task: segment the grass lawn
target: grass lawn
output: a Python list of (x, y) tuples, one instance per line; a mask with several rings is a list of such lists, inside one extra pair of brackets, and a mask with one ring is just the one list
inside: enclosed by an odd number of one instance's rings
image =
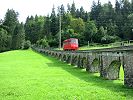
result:
[(35, 52), (31, 50), (15, 50), (17, 51), (12, 51), (1, 53), (0, 54), (0, 100), (133, 100), (133, 89), (130, 89), (123, 86), (123, 79), (112, 81), (114, 80), (105, 80), (99, 77), (99, 74), (97, 74), (87, 73), (84, 69), (80, 69), (69, 65), (54, 58), (44, 56)]
[(106, 44), (102, 45), (93, 43), (92, 45), (88, 46), (87, 45), (85, 46), (79, 47), (79, 50), (87, 50), (98, 49), (102, 49), (116, 47), (110, 44)]
[(100, 46), (102, 47), (98, 46), (97, 47), (91, 46), (87, 47), (89, 46), (82, 46), (84, 47), (80, 47), (79, 50), (86, 50), (99, 49), (103, 49), (108, 48), (112, 48), (112, 46), (102, 46), (104, 47)]

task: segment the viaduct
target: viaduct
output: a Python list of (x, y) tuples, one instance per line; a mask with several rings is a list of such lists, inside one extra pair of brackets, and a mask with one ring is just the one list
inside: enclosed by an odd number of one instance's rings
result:
[(115, 80), (119, 78), (120, 67), (121, 65), (123, 66), (124, 74), (124, 84), (125, 86), (133, 88), (133, 46), (122, 46), (124, 47), (119, 47), (104, 49), (89, 50), (81, 51), (70, 51), (52, 50), (44, 49), (36, 47), (33, 47), (34, 50), (38, 52), (43, 53), (50, 56), (58, 58), (62, 61), (64, 61), (71, 64), (81, 68), (85, 68), (87, 72), (88, 71), (93, 73), (98, 72), (100, 73), (100, 77), (111, 80)]

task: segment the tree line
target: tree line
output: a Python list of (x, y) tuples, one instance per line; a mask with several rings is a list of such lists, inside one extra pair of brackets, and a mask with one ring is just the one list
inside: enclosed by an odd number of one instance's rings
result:
[(111, 43), (117, 41), (133, 39), (133, 0), (129, 1), (130, 0), (116, 0), (114, 8), (110, 1), (108, 3), (102, 4), (101, 4), (100, 0), (96, 1), (98, 2), (93, 1), (90, 12), (86, 11), (81, 6), (78, 10), (74, 2), (70, 5), (70, 4), (67, 5), (67, 9), (65, 9), (64, 5), (59, 6), (57, 12), (55, 11), (55, 7), (53, 6), (51, 14), (50, 14), (46, 16), (28, 16), (25, 23), (19, 23), (18, 18), (19, 13), (15, 11), (12, 9), (8, 9), (5, 16), (4, 20), (0, 20), (0, 51), (10, 50), (15, 49), (19, 49), (27, 47), (30, 43), (31, 41), (31, 44), (36, 44), (41, 45), (45, 47), (58, 47), (59, 43), (59, 25), (60, 13), (61, 15), (61, 31), (62, 41), (68, 38), (78, 38), (80, 46), (82, 45), (86, 45), (88, 41), (98, 43)]

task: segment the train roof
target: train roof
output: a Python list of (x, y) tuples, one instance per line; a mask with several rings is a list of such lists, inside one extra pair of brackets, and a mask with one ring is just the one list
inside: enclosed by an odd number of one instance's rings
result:
[(70, 38), (63, 41), (64, 42), (70, 42), (70, 40), (74, 39), (78, 39), (76, 38)]

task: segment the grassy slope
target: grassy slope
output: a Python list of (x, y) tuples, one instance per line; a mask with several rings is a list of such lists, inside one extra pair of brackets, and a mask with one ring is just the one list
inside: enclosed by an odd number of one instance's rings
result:
[(129, 89), (124, 87), (123, 85), (123, 81), (121, 80), (112, 81), (110, 80), (105, 80), (99, 77), (99, 74), (97, 74), (87, 73), (85, 70), (76, 68), (59, 61), (56, 59), (40, 55), (30, 50), (26, 50), (28, 51), (13, 51), (2, 53), (0, 55), (0, 100), (112, 100), (123, 100), (127, 99), (129, 100), (133, 100), (133, 89)]
[(89, 46), (83, 46), (78, 49), (81, 50), (85, 50), (98, 49), (110, 48), (115, 47), (110, 44), (106, 45), (102, 45), (94, 44), (94, 45), (87, 47)]

